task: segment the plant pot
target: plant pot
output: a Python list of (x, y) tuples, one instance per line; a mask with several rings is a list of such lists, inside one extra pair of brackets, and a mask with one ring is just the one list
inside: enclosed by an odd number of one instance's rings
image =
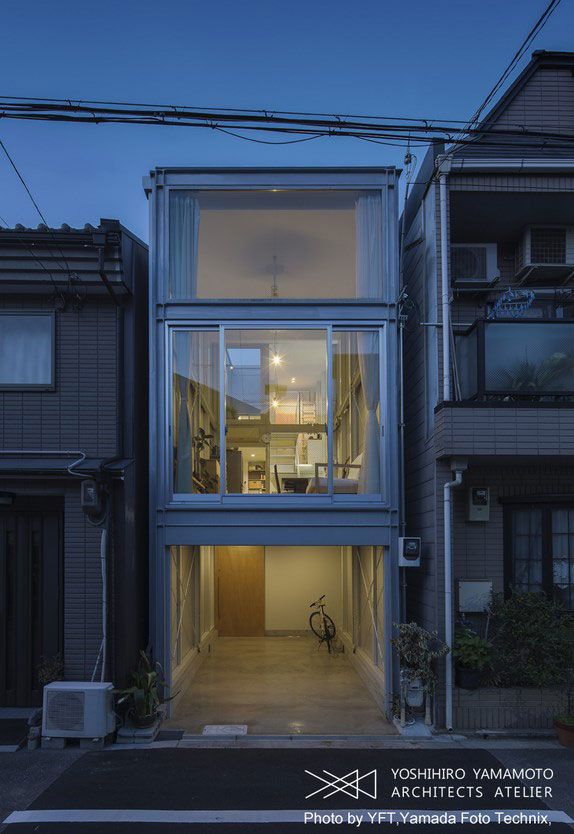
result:
[(555, 720), (554, 725), (557, 732), (558, 740), (562, 746), (567, 747), (574, 748), (574, 724), (565, 724), (559, 720)]
[(458, 687), (468, 690), (475, 690), (479, 688), (481, 683), (482, 673), (481, 671), (474, 669), (470, 669), (462, 667), (456, 667), (456, 683)]
[(135, 713), (135, 711), (131, 710), (128, 715), (130, 722), (135, 726), (139, 728), (146, 728), (152, 726), (158, 718), (157, 712), (148, 715), (140, 716)]

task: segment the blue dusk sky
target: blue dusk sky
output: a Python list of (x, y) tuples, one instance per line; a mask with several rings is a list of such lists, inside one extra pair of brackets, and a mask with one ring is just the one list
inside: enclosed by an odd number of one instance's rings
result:
[[(378, 0), (292, 0), (282, 3), (257, 0), (199, 2), (195, 0), (123, 0), (27, 2), (4, 0), (2, 7), (3, 42), (0, 57), (1, 93), (5, 95), (148, 102), (171, 104), (461, 119), (469, 117), (499, 76), (546, 5), (546, 0), (449, 0), (398, 2)], [(0, 120), (0, 133), (51, 225), (97, 223), (100, 217), (116, 217), (147, 242), (147, 205), (141, 184), (142, 176), (157, 165), (208, 166), (402, 165), (404, 149), (373, 145), (356, 139), (331, 137), (283, 147), (258, 145), (203, 129), (146, 126), (78, 125)], [(40, 219), (5, 158), (0, 154), (0, 216), (10, 224), (36, 225)], [(574, 50), (574, 3), (562, 2), (534, 44), (533, 49)]]

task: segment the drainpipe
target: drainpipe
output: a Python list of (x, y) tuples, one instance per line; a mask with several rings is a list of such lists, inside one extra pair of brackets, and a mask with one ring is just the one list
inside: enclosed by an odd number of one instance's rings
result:
[(442, 306), (442, 337), (443, 359), (443, 399), (446, 403), (451, 400), (450, 368), (450, 291), (449, 268), (448, 223), (447, 175), (444, 171), (444, 167), (442, 164), (440, 168), (439, 185), (440, 219), (441, 276)]
[(445, 683), (446, 693), (445, 704), (446, 718), (445, 722), (447, 731), (453, 730), (453, 659), (452, 655), (453, 641), (453, 595), (452, 591), (453, 583), (452, 532), (452, 501), (451, 490), (462, 485), (462, 473), (467, 469), (467, 462), (453, 461), (452, 466), (455, 475), (454, 480), (447, 482), (443, 485), (444, 541), (444, 586), (445, 608), (445, 641), (448, 647), (448, 653), (445, 659)]

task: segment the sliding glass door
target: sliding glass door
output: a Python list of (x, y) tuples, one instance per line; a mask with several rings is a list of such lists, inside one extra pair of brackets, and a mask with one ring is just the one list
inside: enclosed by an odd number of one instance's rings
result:
[(186, 500), (191, 496), (279, 496), (336, 497), (341, 500), (383, 496), (381, 457), (382, 429), (381, 329), (370, 328), (281, 326), (276, 328), (236, 327), (199, 328), (181, 327), (172, 329), (172, 379), (170, 431), (173, 454), (173, 492), (176, 500)]

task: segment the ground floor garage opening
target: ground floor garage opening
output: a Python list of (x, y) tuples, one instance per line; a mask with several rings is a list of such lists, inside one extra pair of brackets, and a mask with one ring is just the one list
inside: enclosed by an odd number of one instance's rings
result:
[[(338, 734), (379, 735), (395, 731), (389, 720), (391, 694), (390, 634), (392, 618), (385, 588), (388, 552), (384, 548), (369, 546), (173, 546), (169, 549), (170, 569), (170, 647), (169, 670), (173, 700), (168, 725), (195, 735), (214, 725), (245, 725), (249, 735)], [(321, 642), (309, 625), (310, 604), (324, 596), (325, 611), (335, 624), (335, 639)]]

